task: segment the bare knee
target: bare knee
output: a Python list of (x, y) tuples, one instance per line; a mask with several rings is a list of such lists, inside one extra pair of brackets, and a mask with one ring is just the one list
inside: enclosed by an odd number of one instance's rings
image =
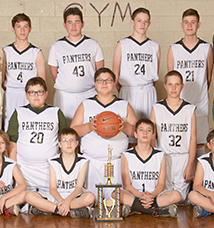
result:
[(196, 204), (197, 200), (197, 192), (193, 191), (191, 191), (188, 196), (189, 199), (191, 203)]
[(90, 206), (94, 204), (95, 200), (95, 195), (93, 193), (89, 192), (87, 193), (85, 193), (84, 199), (84, 203), (86, 206)]
[(177, 203), (181, 201), (182, 197), (181, 193), (179, 191), (175, 190), (173, 190), (173, 195), (172, 193), (174, 203)]

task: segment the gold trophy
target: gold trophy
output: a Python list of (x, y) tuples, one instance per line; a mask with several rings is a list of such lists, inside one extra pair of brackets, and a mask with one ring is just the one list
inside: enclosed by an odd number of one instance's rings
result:
[[(117, 183), (118, 184), (112, 184), (111, 180), (114, 176), (114, 164), (111, 163), (112, 156), (112, 152), (113, 148), (109, 145), (108, 146), (108, 159), (107, 164), (104, 165), (104, 177), (108, 179), (106, 184), (100, 184), (95, 186), (98, 188), (98, 216), (95, 220), (98, 222), (105, 222), (110, 221), (108, 222), (119, 221), (123, 221), (123, 217), (120, 217), (120, 187), (122, 187), (122, 185)], [(105, 198), (107, 199), (103, 199), (103, 188), (112, 188), (114, 187), (115, 189), (115, 199), (111, 198), (112, 199)], [(113, 210), (115, 210), (115, 216), (113, 216)], [(107, 216), (104, 216), (104, 210), (102, 209), (105, 209), (105, 215)]]

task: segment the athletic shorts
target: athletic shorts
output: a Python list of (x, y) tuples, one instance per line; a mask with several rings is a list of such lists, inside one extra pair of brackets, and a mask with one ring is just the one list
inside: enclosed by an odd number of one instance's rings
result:
[(54, 100), (54, 106), (59, 107), (62, 111), (65, 116), (67, 122), (67, 126), (70, 126), (71, 122), (76, 111), (76, 110), (82, 101), (83, 101), (87, 98), (92, 97), (96, 94), (95, 88), (94, 88), (82, 93), (70, 93), (58, 90), (55, 91)]
[(188, 153), (184, 153), (182, 154), (169, 154), (171, 155), (166, 154), (166, 190), (176, 190), (180, 192), (182, 196), (182, 198), (180, 202), (182, 204), (188, 204), (188, 196), (190, 189), (190, 182), (187, 183), (183, 177), (184, 172), (188, 163), (189, 155)]

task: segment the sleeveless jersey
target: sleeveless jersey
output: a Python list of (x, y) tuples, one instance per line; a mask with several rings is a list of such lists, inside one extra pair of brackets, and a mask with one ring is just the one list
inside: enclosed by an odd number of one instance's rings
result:
[(213, 180), (214, 172), (214, 168), (212, 160), (212, 151), (199, 157), (198, 160), (201, 164), (204, 171), (203, 183), (203, 187), (209, 190), (214, 192), (214, 178)]
[(36, 62), (38, 53), (41, 49), (38, 48), (31, 44), (24, 50), (20, 52), (15, 48), (14, 44), (11, 44), (3, 48), (4, 52), (5, 50), (7, 66), (6, 67), (6, 76), (5, 87), (21, 88), (25, 88), (26, 83), (29, 79), (37, 76), (37, 71)]
[(66, 92), (75, 93), (79, 93), (84, 92), (94, 87), (94, 74), (96, 69), (95, 67), (95, 63), (104, 59), (101, 47), (100, 46), (97, 41), (88, 37), (84, 36), (79, 42), (75, 44), (71, 42), (65, 37), (55, 42), (52, 46), (50, 50), (48, 62), (49, 65), (58, 67), (58, 71), (57, 76), (54, 87), (59, 90)]
[(179, 41), (171, 45), (174, 61), (174, 69), (178, 71), (182, 74), (184, 83), (185, 85), (181, 93), (181, 97), (191, 103), (197, 106), (197, 112), (199, 116), (208, 115), (208, 102), (207, 79), (207, 58), (209, 50), (211, 44), (208, 43), (200, 39), (194, 48), (190, 50), (185, 46), (182, 40)]
[(141, 43), (139, 43), (134, 39), (130, 36), (126, 38), (121, 40), (120, 41), (122, 48), (121, 60), (120, 73), (119, 83), (123, 86), (138, 86), (148, 84), (158, 80), (158, 65), (157, 54), (159, 46), (157, 43), (147, 38), (146, 40)]
[(181, 105), (174, 113), (168, 106), (165, 99), (160, 101), (153, 105), (156, 120), (157, 138), (157, 145), (167, 154), (177, 154), (188, 153), (191, 135), (191, 122), (195, 107), (194, 105), (190, 104), (183, 100)]
[(85, 164), (86, 163), (89, 161), (83, 157), (79, 156), (81, 155), (76, 154), (75, 160), (70, 170), (68, 172), (66, 169), (63, 163), (62, 157), (62, 153), (60, 154), (59, 154), (49, 160), (50, 165), (52, 166), (55, 172), (56, 176), (57, 190), (62, 197), (64, 199), (68, 197), (75, 189), (79, 172), (80, 172)]
[[(94, 159), (103, 161), (107, 161), (108, 155), (108, 145), (110, 144), (113, 148), (112, 155), (112, 159), (120, 158), (122, 152), (126, 150), (128, 146), (128, 138), (126, 134), (122, 132), (118, 133), (115, 137), (109, 139), (105, 139), (100, 136), (96, 133), (92, 131), (81, 138), (81, 152), (85, 154), (86, 156)], [(127, 108), (128, 102), (124, 100), (120, 99), (116, 97), (110, 104), (104, 105), (97, 100), (96, 96), (92, 97), (83, 101), (84, 111), (84, 120), (83, 124), (87, 123), (93, 119), (96, 115), (104, 111), (111, 111), (115, 113), (120, 115), (126, 121), (127, 112)]]
[(58, 141), (57, 136), (58, 138), (59, 125), (58, 114), (59, 108), (48, 105), (45, 105), (43, 109), (39, 112), (37, 112), (29, 105), (27, 105), (16, 109), (17, 113), (17, 118), (19, 126), (18, 127), (18, 138), (17, 143), (17, 161), (21, 161), (24, 163), (31, 164), (35, 166), (35, 164), (45, 164), (49, 161), (47, 160), (52, 157), (58, 153)]
[(128, 167), (130, 175), (131, 185), (136, 189), (141, 192), (145, 192), (146, 191), (150, 192), (150, 193), (154, 191), (158, 183), (159, 174), (160, 174), (161, 165), (164, 153), (164, 152), (161, 151), (154, 148), (150, 156), (145, 160), (144, 160), (140, 157), (135, 149), (136, 148), (132, 148), (123, 153), (127, 159)]
[(5, 194), (6, 194), (12, 190), (13, 188), (14, 179), (13, 178), (13, 170), (16, 164), (17, 163), (13, 160), (7, 157), (3, 156), (2, 159), (2, 165), (0, 177), (0, 180), (4, 182), (5, 183), (5, 187), (1, 189), (0, 190), (0, 198)]

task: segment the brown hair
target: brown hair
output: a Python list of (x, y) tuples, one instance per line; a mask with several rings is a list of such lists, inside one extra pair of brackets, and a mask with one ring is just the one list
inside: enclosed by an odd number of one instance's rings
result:
[(180, 78), (182, 85), (183, 83), (183, 78), (181, 74), (177, 71), (175, 70), (171, 70), (173, 71), (170, 71), (165, 75), (164, 80), (164, 84), (166, 84), (169, 77), (172, 76), (178, 76)]
[(59, 132), (58, 137), (58, 141), (61, 141), (62, 137), (62, 135), (74, 135), (75, 136), (77, 141), (79, 141), (79, 137), (77, 133), (73, 128), (67, 127), (63, 129)]
[(214, 129), (211, 131), (210, 131), (206, 138), (206, 139), (209, 144), (210, 140), (214, 137)]
[(2, 130), (0, 130), (0, 137), (2, 137), (2, 138), (5, 143), (6, 147), (6, 151), (9, 149), (10, 141), (9, 135), (5, 132)]
[(153, 134), (154, 132), (154, 124), (150, 119), (144, 118), (140, 118), (142, 119), (139, 119), (135, 125), (135, 132), (137, 132), (137, 130), (140, 124), (143, 123), (150, 125), (152, 128)]
[(75, 7), (71, 7), (73, 8), (69, 8), (66, 10), (65, 11), (63, 15), (64, 23), (66, 23), (67, 17), (70, 15), (75, 15), (79, 16), (82, 23), (83, 23), (83, 17), (82, 13), (79, 8)]
[(13, 17), (13, 18), (11, 22), (12, 22), (12, 27), (14, 28), (16, 23), (18, 23), (22, 21), (24, 21), (28, 22), (29, 27), (31, 28), (31, 21), (29, 17), (25, 14), (24, 13), (20, 13), (16, 15)]
[(200, 17), (197, 11), (197, 10), (190, 8), (191, 9), (187, 9), (187, 10), (183, 12), (182, 16), (182, 20), (185, 18), (183, 17), (190, 16), (196, 16), (199, 23)]
[(142, 13), (144, 13), (148, 15), (149, 17), (149, 21), (151, 19), (150, 12), (148, 9), (140, 7), (141, 8), (137, 8), (132, 14), (131, 19), (134, 20), (137, 15), (137, 14)]
[(29, 86), (41, 85), (45, 91), (47, 91), (47, 87), (46, 83), (43, 78), (39, 77), (35, 77), (30, 79), (29, 79), (27, 83), (26, 82), (25, 90), (26, 94), (28, 92)]
[(114, 82), (115, 82), (116, 78), (116, 77), (113, 71), (108, 68), (103, 67), (103, 68), (98, 69), (95, 73), (94, 78), (94, 82), (96, 82), (97, 77), (102, 73), (109, 73), (111, 76)]

